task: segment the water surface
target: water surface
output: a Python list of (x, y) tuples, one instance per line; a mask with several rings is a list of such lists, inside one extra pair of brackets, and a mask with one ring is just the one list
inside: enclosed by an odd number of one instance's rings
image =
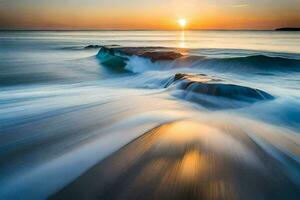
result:
[[(300, 191), (300, 34), (295, 32), (251, 31), (43, 31), (0, 31), (0, 199), (45, 199), (72, 195), (75, 190), (82, 191), (85, 183), (90, 184), (91, 177), (100, 177), (107, 172), (107, 168), (112, 170), (98, 185), (91, 186), (89, 194), (112, 199), (139, 199), (142, 194), (157, 194), (152, 198), (173, 199), (172, 193), (179, 198), (234, 199), (298, 199)], [(168, 48), (184, 55), (184, 59), (154, 62), (137, 56), (129, 56), (125, 67), (117, 71), (103, 64), (98, 55), (100, 47), (85, 48), (89, 45), (118, 45), (128, 47), (143, 47)], [(242, 92), (243, 88), (249, 88), (269, 94), (273, 98), (256, 101), (248, 95), (238, 98), (231, 95)], [(221, 84), (221, 91), (226, 90), (226, 96), (221, 92), (203, 93), (203, 80), (213, 80), (213, 84)], [(197, 84), (192, 88), (184, 88), (185, 81), (173, 82), (175, 74), (188, 74)], [(124, 171), (116, 167), (110, 168), (119, 164)], [(133, 190), (122, 185), (132, 185)], [(113, 189), (104, 189), (103, 184)], [(199, 180), (210, 187), (204, 187)], [(226, 85), (239, 86), (233, 88)], [(87, 176), (80, 176), (86, 172)], [(153, 187), (146, 187), (151, 183)]]

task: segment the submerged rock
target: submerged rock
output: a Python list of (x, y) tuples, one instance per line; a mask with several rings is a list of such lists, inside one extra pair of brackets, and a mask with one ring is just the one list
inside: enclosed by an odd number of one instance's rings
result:
[(192, 82), (199, 82), (203, 83), (204, 82), (220, 81), (222, 80), (216, 79), (211, 78), (204, 74), (196, 74), (196, 75), (180, 73), (176, 73), (178, 74), (175, 74), (173, 81), (174, 82), (181, 80), (188, 80)]
[(113, 55), (117, 55), (125, 58), (129, 56), (138, 56), (150, 59), (153, 62), (164, 60), (174, 60), (179, 58), (183, 56), (182, 54), (171, 49), (159, 47), (129, 47), (109, 46), (102, 46), (100, 51), (99, 54), (101, 51), (105, 51)]
[(89, 45), (84, 48), (86, 49), (93, 49), (97, 48), (97, 49), (102, 47), (99, 45)]
[(142, 57), (150, 59), (153, 62), (163, 60), (174, 60), (179, 58), (182, 57), (182, 54), (178, 53), (179, 52), (172, 51), (162, 48), (157, 49), (150, 47), (124, 47), (120, 48), (113, 48), (117, 51), (122, 54), (127, 54), (125, 55), (133, 56), (133, 55)]
[[(89, 45), (84, 47), (86, 48), (84, 49), (91, 49), (95, 48), (98, 49), (104, 47), (103, 45)], [(106, 47), (111, 47), (109, 48), (114, 47), (119, 47), (119, 45), (110, 45)]]
[(110, 45), (112, 46), (102, 46), (100, 50), (97, 55), (98, 60), (99, 59), (100, 63), (106, 66), (115, 71), (127, 71), (125, 68), (126, 65), (131, 56), (138, 56), (143, 58), (150, 59), (152, 62), (168, 60), (174, 60), (183, 56), (183, 55), (177, 52), (173, 51), (169, 49), (157, 47), (122, 47), (114, 45)]
[[(271, 100), (275, 98), (270, 94), (261, 90), (244, 86), (237, 85), (233, 84), (229, 84), (225, 83), (218, 79), (214, 79), (202, 74), (195, 75), (178, 73), (174, 77), (171, 81), (167, 83), (165, 87), (168, 87), (175, 84), (177, 90), (178, 89), (184, 91), (181, 97), (188, 100), (196, 102), (209, 107), (238, 107), (246, 105), (244, 104), (236, 104), (237, 100), (238, 102), (253, 103), (258, 101)], [(223, 98), (225, 101), (216, 100), (217, 96)], [(206, 98), (205, 96), (209, 97), (211, 98)]]

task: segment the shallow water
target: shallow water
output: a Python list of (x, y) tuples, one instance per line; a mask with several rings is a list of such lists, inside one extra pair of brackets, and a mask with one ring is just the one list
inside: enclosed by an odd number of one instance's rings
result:
[[(251, 31), (188, 31), (184, 33), (173, 31), (20, 31), (14, 32), (2, 31), (0, 37), (0, 199), (45, 199), (59, 191), (95, 165), (146, 132), (161, 125), (177, 121), (182, 131), (169, 131), (162, 128), (160, 136), (155, 143), (173, 147), (178, 141), (188, 148), (183, 151), (169, 149), (179, 158), (175, 163), (167, 165), (155, 163), (165, 162), (165, 151), (158, 149), (163, 159), (153, 160), (151, 167), (171, 168), (178, 165), (188, 170), (186, 177), (190, 177), (189, 173), (201, 175), (199, 156), (204, 148), (209, 160), (214, 155), (217, 163), (226, 164), (224, 170), (208, 165), (211, 173), (218, 172), (228, 193), (221, 193), (220, 185), (215, 185), (208, 181), (214, 189), (212, 193), (193, 197), (217, 198), (226, 199), (235, 194), (236, 199), (275, 198), (270, 194), (276, 190), (281, 192), (283, 196), (292, 199), (300, 195), (300, 181), (300, 63), (300, 34), (295, 32)], [(161, 61), (155, 62), (136, 56), (129, 57), (124, 68), (115, 70), (103, 64), (98, 54), (100, 48), (84, 48), (89, 45), (117, 45), (133, 47), (168, 47), (181, 53), (186, 57), (173, 61)], [(222, 90), (226, 89), (226, 96), (221, 92), (203, 93), (203, 84), (184, 89), (185, 81), (170, 83), (177, 73), (185, 73), (198, 80), (214, 80), (213, 84), (219, 84)], [(236, 85), (242, 88), (250, 88), (268, 93), (273, 99), (254, 102), (248, 95), (237, 98), (232, 95), (242, 90), (222, 85)], [(177, 180), (179, 185), (166, 187), (160, 192), (175, 191), (186, 185), (183, 180)], [(236, 186), (235, 180), (240, 178), (249, 181), (249, 190)], [(244, 169), (247, 173), (234, 175), (229, 168)], [(198, 140), (200, 147), (195, 149), (189, 142), (190, 138)], [(119, 188), (131, 199), (140, 195), (134, 196), (123, 188)], [(174, 170), (168, 176), (175, 178), (181, 171)], [(144, 161), (137, 159), (135, 164), (147, 167)], [(229, 155), (229, 159), (220, 159), (225, 151)], [(253, 180), (259, 181), (262, 188), (256, 188)], [(132, 154), (149, 149), (130, 150)], [(109, 197), (117, 200), (117, 196), (104, 192)], [(200, 185), (189, 178), (191, 186)], [(146, 179), (136, 172), (137, 180)], [(273, 183), (270, 187), (263, 187), (265, 183)], [(271, 176), (268, 172), (276, 172), (277, 176)], [(184, 165), (185, 161), (191, 161), (191, 165)], [(207, 175), (205, 180), (211, 180), (212, 176)], [(147, 140), (136, 143), (144, 144)], [(204, 139), (205, 147), (201, 146)], [(173, 197), (163, 196), (167, 199)]]

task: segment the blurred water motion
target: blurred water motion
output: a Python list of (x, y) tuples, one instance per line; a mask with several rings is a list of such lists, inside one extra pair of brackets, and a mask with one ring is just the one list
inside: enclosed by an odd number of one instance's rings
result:
[[(202, 199), (213, 200), (232, 199), (299, 199), (300, 191), (300, 59), (300, 34), (290, 32), (250, 31), (24, 31), (0, 31), (0, 199), (8, 200), (12, 199), (33, 200), (48, 199), (98, 199), (105, 200)], [(100, 48), (103, 44), (116, 48), (120, 45), (128, 50), (154, 55), (158, 60), (134, 55), (115, 55), (111, 49), (99, 57)], [(176, 60), (159, 60), (174, 55)], [(106, 66), (104, 61), (111, 61), (112, 67)]]
[[(275, 147), (270, 140), (275, 135), (272, 128), (263, 131), (259, 130), (250, 136), (238, 127), (232, 124), (211, 124), (205, 121), (177, 121), (160, 126), (150, 131), (123, 148), (115, 154), (93, 168), (56, 195), (51, 199), (250, 199), (298, 199), (300, 190), (296, 182), (292, 182), (285, 168), (277, 157), (269, 153)], [(261, 138), (261, 134), (268, 134), (270, 137), (268, 150), (263, 148), (250, 137), (255, 137), (262, 141), (268, 138)], [(280, 143), (284, 144), (290, 142), (290, 138), (282, 138)], [(294, 150), (300, 151), (299, 140)], [(253, 131), (253, 128), (248, 127), (248, 131)], [(283, 155), (279, 152), (278, 156)], [(299, 169), (299, 163), (296, 168)]]

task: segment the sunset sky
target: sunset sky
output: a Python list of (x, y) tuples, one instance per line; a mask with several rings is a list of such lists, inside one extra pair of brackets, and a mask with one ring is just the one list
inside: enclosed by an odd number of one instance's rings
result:
[(192, 29), (273, 29), (279, 27), (300, 27), (300, 0), (63, 0), (0, 0), (0, 28), (3, 29), (178, 29), (178, 19), (185, 18), (188, 22), (187, 28)]

